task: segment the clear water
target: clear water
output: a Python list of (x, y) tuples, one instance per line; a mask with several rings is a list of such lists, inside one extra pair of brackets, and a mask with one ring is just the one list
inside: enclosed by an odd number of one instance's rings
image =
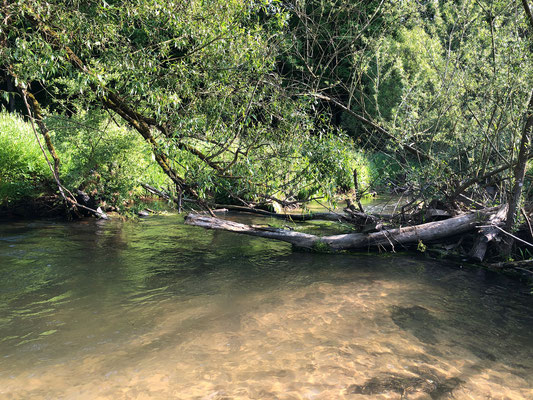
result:
[(0, 224), (0, 399), (429, 399), (533, 399), (533, 299), (527, 287), (499, 276), (475, 269), (402, 256), (293, 253), (287, 244), (185, 226), (179, 216), (156, 216), (137, 222), (21, 222)]

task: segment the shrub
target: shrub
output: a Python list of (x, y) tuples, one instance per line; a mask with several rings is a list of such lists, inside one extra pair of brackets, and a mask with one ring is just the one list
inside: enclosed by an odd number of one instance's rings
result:
[[(49, 117), (46, 121), (61, 162), (60, 173), (63, 185), (72, 190), (81, 189), (96, 197), (99, 201), (118, 206), (137, 197), (143, 193), (139, 183), (143, 182), (156, 186), (168, 185), (168, 179), (153, 159), (149, 146), (136, 133), (125, 127), (119, 127), (101, 115), (85, 113), (77, 116), (68, 118), (60, 116)], [(21, 117), (3, 112), (0, 116), (0, 204), (7, 204), (30, 198), (35, 198), (45, 193), (55, 192), (52, 175), (34, 135), (30, 123), (24, 121)]]
[(168, 179), (153, 159), (149, 145), (135, 132), (125, 126), (118, 126), (105, 115), (94, 113), (81, 113), (76, 116), (68, 118), (60, 116), (48, 117), (47, 123), (52, 132), (62, 162), (61, 175), (65, 183), (69, 188), (82, 190), (97, 198), (99, 201), (118, 206), (137, 197), (143, 192), (140, 183), (147, 183), (156, 186), (162, 186), (168, 184)]

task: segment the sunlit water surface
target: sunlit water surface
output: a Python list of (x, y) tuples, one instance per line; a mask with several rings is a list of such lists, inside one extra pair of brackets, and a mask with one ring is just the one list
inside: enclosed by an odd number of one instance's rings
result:
[(137, 222), (21, 222), (0, 224), (0, 399), (439, 399), (533, 399), (533, 302), (527, 287), (481, 270), (401, 256), (341, 255), (294, 253), (287, 244), (184, 226), (179, 216), (156, 216)]

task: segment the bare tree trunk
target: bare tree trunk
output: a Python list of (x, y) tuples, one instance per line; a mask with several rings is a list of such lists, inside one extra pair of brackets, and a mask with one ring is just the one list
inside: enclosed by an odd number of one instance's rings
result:
[(508, 211), (508, 205), (503, 205), (497, 213), (489, 218), (490, 226), (480, 228), (478, 235), (471, 250), (469, 254), (470, 258), (478, 262), (482, 262), (485, 257), (488, 248), (488, 244), (493, 241), (499, 236), (500, 232), (497, 226), (502, 225), (506, 215)]
[[(517, 162), (514, 172), (514, 185), (509, 202), (509, 207), (505, 227), (506, 231), (511, 232), (515, 224), (515, 220), (520, 201), (521, 201), (523, 185), (527, 163), (531, 137), (531, 132), (533, 128), (533, 89), (532, 89), (526, 111), (524, 128), (522, 134)], [(521, 0), (531, 29), (531, 33), (533, 33), (533, 16), (527, 0)], [(511, 251), (513, 240), (511, 237), (505, 237), (504, 242), (503, 251), (504, 255), (509, 255)]]
[(528, 3), (528, 0), (522, 0), (522, 2), (524, 9), (526, 13), (527, 18), (531, 26), (532, 32), (533, 34), (533, 13), (532, 13)]
[(355, 167), (353, 171), (354, 191), (354, 199), (361, 213), (365, 213), (361, 203), (360, 198), (359, 190), (358, 177), (357, 169)]
[(524, 128), (522, 134), (517, 163), (514, 172), (514, 185), (510, 200), (509, 201), (509, 209), (507, 215), (505, 229), (512, 232), (515, 220), (522, 193), (523, 184), (528, 157), (530, 144), (530, 138), (533, 127), (533, 91), (532, 89), (527, 108)]
[(424, 242), (434, 241), (470, 231), (498, 212), (497, 207), (455, 217), (446, 220), (433, 222), (409, 227), (386, 230), (370, 233), (357, 233), (336, 235), (320, 237), (315, 235), (307, 234), (290, 230), (265, 227), (253, 225), (248, 225), (198, 214), (189, 214), (186, 218), (185, 224), (211, 229), (222, 230), (254, 236), (278, 240), (290, 243), (296, 247), (308, 249), (351, 250), (365, 249), (373, 247), (395, 249), (395, 246), (406, 246)]

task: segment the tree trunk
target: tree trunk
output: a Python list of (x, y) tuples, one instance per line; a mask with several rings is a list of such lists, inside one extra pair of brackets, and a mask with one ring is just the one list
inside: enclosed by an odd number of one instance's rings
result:
[(356, 233), (327, 236), (321, 237), (289, 230), (257, 226), (244, 224), (198, 214), (189, 214), (186, 218), (185, 224), (211, 229), (221, 230), (278, 240), (290, 243), (297, 247), (307, 249), (354, 250), (372, 248), (386, 248), (394, 250), (396, 246), (408, 246), (423, 242), (435, 241), (473, 230), (476, 226), (486, 221), (499, 210), (495, 207), (455, 217), (442, 221), (438, 221), (409, 227), (386, 230), (370, 233)]
[(14, 113), (15, 111), (15, 98), (13, 94), (13, 93), (15, 89), (12, 78), (11, 77), (8, 73), (5, 74), (6, 82), (6, 87), (8, 94), (8, 109), (10, 113)]
[(532, 90), (528, 104), (526, 114), (526, 119), (521, 139), (517, 163), (514, 172), (514, 185), (510, 200), (509, 201), (509, 209), (507, 215), (505, 227), (507, 231), (511, 232), (515, 223), (515, 219), (519, 204), (521, 199), (523, 184), (529, 151), (531, 130), (533, 129), (533, 90)]
[(358, 206), (360, 212), (364, 214), (364, 210), (360, 201), (358, 178), (358, 175), (357, 170), (355, 167), (353, 171), (354, 191), (354, 200)]

